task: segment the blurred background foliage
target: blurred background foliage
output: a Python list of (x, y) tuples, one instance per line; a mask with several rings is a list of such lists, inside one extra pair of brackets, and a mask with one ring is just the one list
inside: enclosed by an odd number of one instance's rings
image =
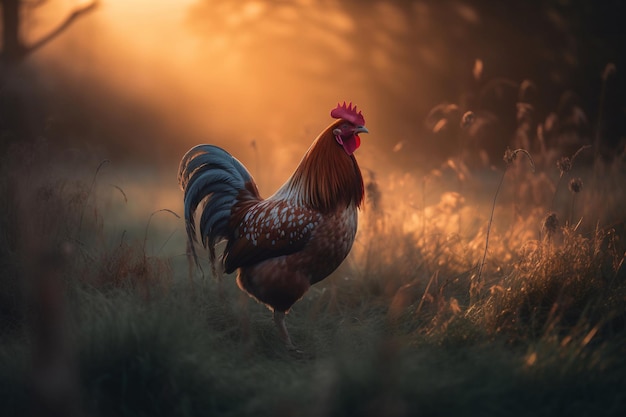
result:
[[(244, 163), (256, 159), (251, 140), (260, 146), (261, 156), (277, 161), (275, 172), (268, 174), (271, 184), (290, 169), (317, 132), (328, 122), (327, 111), (339, 100), (353, 100), (363, 109), (371, 132), (362, 160), (401, 169), (436, 166), (463, 146), (486, 149), (493, 163), (515, 136), (521, 102), (529, 115), (532, 130), (557, 118), (561, 122), (559, 134), (545, 137), (548, 146), (576, 148), (593, 140), (598, 125), (605, 154), (615, 153), (626, 134), (623, 29), (620, 21), (624, 7), (621, 1), (547, 0), (491, 2), (481, 1), (271, 1), (255, 0), (236, 2), (213, 0), (174, 2), (122, 1), (100, 1), (96, 10), (77, 19), (60, 36), (12, 68), (2, 67), (2, 116), (0, 121), (4, 142), (43, 137), (60, 144), (86, 144), (111, 155), (153, 163), (172, 162), (196, 142), (210, 142), (236, 149)], [(83, 1), (22, 2), (22, 38), (34, 41), (86, 2)], [(460, 116), (469, 109), (475, 112), (481, 122), (471, 132), (459, 132)], [(613, 67), (603, 92), (603, 74), (610, 63)]]

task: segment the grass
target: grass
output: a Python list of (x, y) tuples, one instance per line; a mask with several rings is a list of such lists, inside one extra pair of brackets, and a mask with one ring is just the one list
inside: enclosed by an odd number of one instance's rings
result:
[[(173, 210), (148, 210), (128, 228), (110, 220), (134, 201), (124, 184), (108, 184), (107, 171), (116, 168), (88, 160), (86, 174), (56, 172), (53, 155), (34, 149), (17, 149), (2, 165), (2, 213), (0, 299), (2, 303), (0, 351), (0, 411), (1, 415), (186, 416), (314, 416), (565, 415), (622, 416), (626, 408), (626, 278), (623, 205), (626, 200), (622, 160), (590, 167), (605, 172), (603, 184), (595, 183), (589, 167), (570, 165), (566, 173), (555, 165), (534, 174), (510, 159), (498, 173), (466, 168), (459, 158), (428, 174), (428, 179), (405, 176), (401, 180), (370, 175), (367, 204), (352, 254), (336, 273), (310, 290), (287, 317), (294, 342), (308, 355), (293, 358), (281, 345), (268, 311), (239, 292), (231, 276), (221, 286), (209, 277), (189, 276), (182, 235), (158, 228), (171, 221), (181, 233), (184, 227)], [(583, 177), (585, 186), (576, 195), (576, 210), (571, 221), (555, 223), (542, 231), (542, 221), (551, 210), (555, 220), (572, 217), (573, 198), (557, 185), (568, 176)], [(43, 170), (21, 170), (24, 154)], [(407, 189), (415, 190), (414, 205), (404, 197)]]

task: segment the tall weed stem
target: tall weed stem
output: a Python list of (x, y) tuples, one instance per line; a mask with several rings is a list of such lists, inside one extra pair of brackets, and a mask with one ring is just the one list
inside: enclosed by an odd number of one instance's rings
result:
[(470, 301), (472, 305), (476, 301), (480, 294), (480, 290), (482, 286), (482, 276), (487, 256), (490, 234), (497, 198), (504, 180), (506, 173), (516, 157), (517, 153), (522, 152), (528, 157), (533, 173), (535, 170), (535, 164), (529, 152), (521, 148), (512, 151), (507, 148), (503, 158), (506, 164), (505, 169), (501, 177), (494, 196), (492, 204), (490, 216), (487, 227), (483, 256), (478, 268), (478, 272), (470, 287)]

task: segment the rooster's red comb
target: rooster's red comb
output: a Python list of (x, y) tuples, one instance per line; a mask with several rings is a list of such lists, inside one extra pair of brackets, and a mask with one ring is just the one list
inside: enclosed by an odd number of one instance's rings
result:
[(356, 104), (353, 108), (351, 101), (347, 106), (345, 100), (342, 106), (338, 103), (336, 108), (332, 110), (330, 114), (333, 118), (346, 120), (358, 126), (365, 126), (365, 120), (360, 110), (357, 114), (357, 108)]

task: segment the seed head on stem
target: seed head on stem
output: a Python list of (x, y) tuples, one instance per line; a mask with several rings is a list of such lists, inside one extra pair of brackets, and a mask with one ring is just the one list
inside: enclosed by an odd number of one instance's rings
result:
[(575, 194), (578, 193), (582, 190), (583, 186), (583, 182), (581, 178), (572, 178), (569, 183), (568, 187), (571, 192)]
[(544, 218), (543, 225), (542, 224), (543, 228), (547, 233), (549, 237), (550, 236), (554, 234), (557, 230), (559, 226), (559, 220), (557, 215), (555, 212), (551, 212)]

